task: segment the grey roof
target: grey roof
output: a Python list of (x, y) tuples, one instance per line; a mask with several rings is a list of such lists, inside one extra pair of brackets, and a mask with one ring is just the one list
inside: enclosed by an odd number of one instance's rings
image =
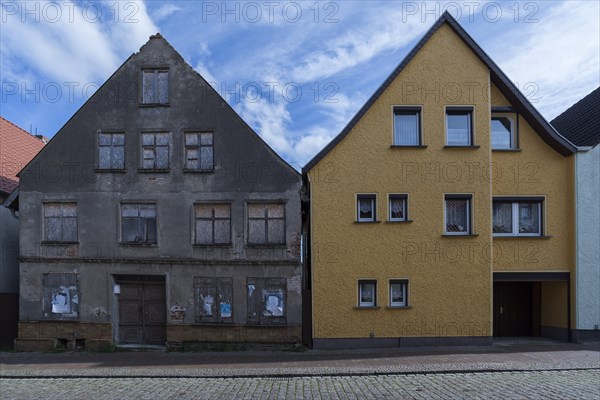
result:
[(573, 105), (550, 122), (556, 130), (577, 146), (589, 146), (594, 147), (600, 143), (600, 87), (599, 87)]
[(444, 23), (448, 24), (451, 28), (489, 69), (492, 82), (538, 134), (548, 145), (564, 156), (571, 155), (576, 151), (576, 147), (560, 135), (556, 131), (533, 106), (507, 76), (468, 34), (452, 16), (447, 10), (436, 22), (363, 106), (341, 132), (303, 167), (303, 173), (308, 172), (338, 144), (352, 129), (369, 109), (433, 35)]

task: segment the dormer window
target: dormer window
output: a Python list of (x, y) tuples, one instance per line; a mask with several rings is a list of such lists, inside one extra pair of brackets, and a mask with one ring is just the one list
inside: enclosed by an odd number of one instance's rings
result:
[(491, 144), (493, 150), (513, 150), (517, 149), (516, 136), (516, 129), (515, 116), (508, 114), (492, 114), (491, 123)]
[(141, 103), (149, 105), (153, 104), (160, 105), (168, 104), (169, 100), (168, 91), (169, 93), (169, 73), (168, 69), (142, 69), (142, 80)]

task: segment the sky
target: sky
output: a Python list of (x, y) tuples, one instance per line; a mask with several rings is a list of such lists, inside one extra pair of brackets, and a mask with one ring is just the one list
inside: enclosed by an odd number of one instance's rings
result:
[(444, 1), (440, 2), (372, 1), (116, 1), (9, 1), (1, 0), (0, 31), (0, 115), (28, 131), (52, 137), (112, 73), (154, 33), (160, 32), (205, 79), (210, 82), (255, 131), (286, 160), (299, 169), (337, 135), (443, 12), (448, 10), (517, 86), (546, 119), (550, 120), (600, 85), (600, 1)]

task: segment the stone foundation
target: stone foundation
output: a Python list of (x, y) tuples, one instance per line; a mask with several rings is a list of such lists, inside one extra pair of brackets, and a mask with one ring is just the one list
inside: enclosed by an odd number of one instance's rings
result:
[(32, 321), (28, 322), (19, 322), (18, 330), (19, 334), (17, 339), (15, 339), (15, 351), (51, 351), (59, 349), (72, 350), (109, 351), (113, 344), (111, 324), (103, 323), (83, 323), (68, 321)]

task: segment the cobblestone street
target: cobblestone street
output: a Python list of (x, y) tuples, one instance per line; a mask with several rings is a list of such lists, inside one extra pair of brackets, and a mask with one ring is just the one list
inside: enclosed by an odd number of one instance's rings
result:
[(2, 399), (76, 399), (91, 398), (98, 399), (214, 399), (268, 399), (283, 398), (302, 399), (306, 398), (327, 399), (384, 399), (443, 399), (481, 398), (490, 399), (600, 399), (600, 370), (572, 371), (521, 371), (517, 372), (425, 374), (362, 376), (337, 376), (282, 378), (89, 378), (67, 379), (2, 379), (1, 393)]
[(543, 341), (498, 342), (493, 346), (443, 347), (325, 351), (313, 350), (302, 352), (268, 351), (212, 352), (119, 352), (98, 354), (83, 352), (49, 353), (0, 353), (0, 399), (167, 399), (287, 399), (320, 398), (327, 399), (462, 399), (573, 399), (600, 400), (600, 349), (598, 344), (581, 345)]

